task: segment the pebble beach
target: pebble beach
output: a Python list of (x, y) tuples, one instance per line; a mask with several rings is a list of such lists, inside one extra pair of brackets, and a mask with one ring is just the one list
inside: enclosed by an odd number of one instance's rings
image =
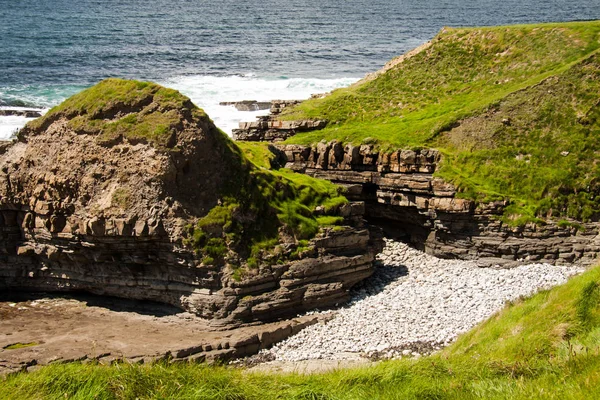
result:
[(417, 357), (438, 350), (454, 341), (458, 335), (467, 331), (503, 308), (507, 303), (566, 282), (568, 278), (583, 271), (580, 267), (543, 264), (531, 264), (509, 269), (491, 268), (479, 268), (475, 261), (447, 260), (439, 259), (412, 248), (405, 244), (387, 239), (385, 249), (378, 257), (376, 272), (372, 277), (354, 290), (352, 301), (345, 307), (334, 311), (331, 320), (306, 328), (296, 335), (259, 354), (261, 358), (287, 362), (307, 360), (344, 360), (361, 358), (382, 359), (405, 357)]

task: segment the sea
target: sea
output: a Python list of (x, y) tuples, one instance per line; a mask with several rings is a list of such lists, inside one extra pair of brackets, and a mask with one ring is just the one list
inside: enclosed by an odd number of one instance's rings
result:
[[(301, 99), (348, 85), (383, 66), (387, 61), (429, 40), (444, 26), (458, 27), (600, 19), (600, 0), (297, 0), (293, 1), (267, 0), (0, 0), (0, 108), (35, 108), (44, 112), (68, 97), (108, 77), (117, 77), (153, 81), (180, 91), (205, 110), (219, 127), (228, 133), (242, 121), (252, 121), (260, 112), (241, 112), (230, 106), (220, 106), (219, 102), (244, 100)], [(9, 139), (28, 121), (24, 117), (0, 117), (0, 139)]]

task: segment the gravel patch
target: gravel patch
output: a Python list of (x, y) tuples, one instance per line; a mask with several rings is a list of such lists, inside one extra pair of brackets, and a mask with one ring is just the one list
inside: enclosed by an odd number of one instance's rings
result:
[(453, 342), (459, 334), (464, 333), (502, 308), (506, 303), (565, 282), (569, 277), (581, 272), (581, 268), (543, 264), (531, 264), (510, 269), (479, 268), (475, 262), (468, 261), (439, 259), (411, 248), (402, 243), (386, 240), (386, 247), (378, 257), (378, 264), (374, 276), (356, 289), (349, 305), (335, 312), (334, 317), (326, 323), (314, 325), (303, 330), (298, 334), (261, 353), (261, 356), (280, 361), (295, 361), (316, 359), (341, 360), (359, 356), (375, 359), (394, 358), (427, 354)]

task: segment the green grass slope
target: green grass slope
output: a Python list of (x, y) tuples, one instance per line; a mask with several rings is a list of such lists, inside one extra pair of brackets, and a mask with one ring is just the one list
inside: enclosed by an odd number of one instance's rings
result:
[(43, 129), (60, 117), (68, 118), (68, 127), (81, 134), (96, 135), (99, 142), (109, 142), (121, 135), (132, 142), (145, 141), (161, 146), (168, 146), (173, 130), (178, 129), (181, 124), (181, 110), (187, 110), (194, 118), (208, 119), (204, 111), (193, 105), (191, 101), (177, 91), (149, 82), (109, 78), (71, 97), (52, 109), (42, 117), (30, 122), (25, 129), (20, 132), (21, 137), (32, 131)]
[(323, 118), (331, 121), (325, 130), (292, 136), (288, 143), (311, 144), (323, 139), (357, 143), (373, 143), (384, 151), (392, 148), (435, 147), (444, 151), (446, 163), (439, 175), (459, 185), (463, 197), (480, 200), (511, 199), (514, 204), (507, 212), (506, 219), (518, 223), (549, 217), (569, 217), (580, 220), (597, 219), (600, 209), (596, 196), (598, 176), (597, 166), (600, 96), (599, 56), (600, 40), (600, 21), (463, 29), (446, 28), (432, 40), (431, 45), (372, 80), (339, 90), (324, 98), (308, 100), (285, 114), (285, 119)]
[(452, 346), (437, 354), (416, 360), (389, 361), (370, 367), (307, 376), (251, 373), (235, 368), (198, 365), (132, 365), (118, 364), (109, 367), (91, 364), (53, 365), (32, 373), (17, 374), (0, 383), (0, 398), (13, 399), (132, 399), (136, 398), (209, 399), (478, 399), (591, 399), (600, 397), (600, 268), (595, 268), (559, 287), (538, 294), (528, 299), (509, 304), (504, 310), (460, 338)]

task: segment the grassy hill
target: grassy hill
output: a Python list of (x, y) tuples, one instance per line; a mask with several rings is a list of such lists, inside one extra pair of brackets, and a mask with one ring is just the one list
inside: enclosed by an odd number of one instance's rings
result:
[(209, 399), (477, 399), (530, 399), (545, 398), (568, 399), (591, 399), (600, 397), (600, 268), (595, 268), (559, 287), (540, 293), (528, 299), (509, 304), (504, 310), (462, 337), (444, 351), (428, 357), (384, 362), (371, 367), (313, 375), (274, 375), (250, 373), (237, 368), (199, 365), (132, 365), (118, 364), (109, 367), (91, 364), (52, 365), (35, 372), (15, 375), (0, 383), (0, 398), (7, 399), (132, 399), (136, 398)]
[(395, 63), (390, 69), (374, 78), (334, 92), (325, 98), (308, 100), (285, 114), (284, 119), (324, 118), (330, 121), (327, 129), (291, 137), (289, 143), (309, 144), (324, 140), (374, 144), (381, 149), (434, 147), (445, 153), (444, 166), (437, 174), (458, 185), (463, 197), (480, 200), (511, 199), (514, 205), (506, 212), (506, 220), (518, 223), (549, 217), (567, 217), (584, 221), (597, 219), (600, 213), (600, 201), (597, 197), (600, 174), (596, 160), (599, 152), (600, 118), (600, 21), (462, 29), (446, 28), (418, 52)]

